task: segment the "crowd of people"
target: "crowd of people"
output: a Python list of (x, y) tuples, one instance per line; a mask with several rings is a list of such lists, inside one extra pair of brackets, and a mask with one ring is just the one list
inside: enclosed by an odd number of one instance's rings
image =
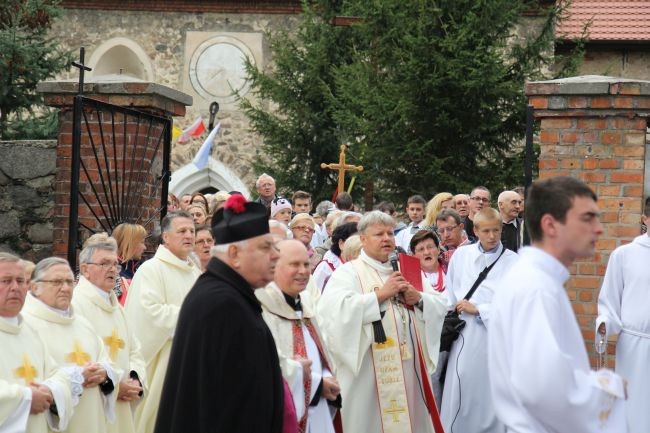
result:
[[(580, 181), (563, 177), (534, 182), (525, 200), (522, 187), (499, 192), (495, 201), (487, 187), (477, 186), (467, 194), (440, 192), (428, 200), (417, 194), (406, 199), (404, 222), (393, 203), (381, 202), (374, 211), (360, 212), (347, 192), (315, 205), (309, 192), (297, 191), (286, 197), (278, 196), (274, 178), (263, 173), (256, 181), (257, 200), (249, 201), (239, 193), (170, 195), (154, 256), (145, 260), (147, 232), (141, 225), (125, 223), (87, 238), (79, 255), (78, 276), (64, 259), (51, 257), (32, 264), (5, 252), (0, 258), (0, 432), (256, 432), (366, 433), (650, 432), (650, 415), (642, 409), (647, 396), (650, 322), (639, 303), (650, 281), (641, 270), (650, 255), (650, 237), (643, 235), (612, 253), (600, 297), (596, 333), (602, 346), (610, 335), (618, 335), (616, 370), (591, 370), (580, 330), (563, 287), (574, 260), (592, 256), (601, 227), (595, 194)], [(650, 219), (650, 203), (647, 199), (642, 220)]]

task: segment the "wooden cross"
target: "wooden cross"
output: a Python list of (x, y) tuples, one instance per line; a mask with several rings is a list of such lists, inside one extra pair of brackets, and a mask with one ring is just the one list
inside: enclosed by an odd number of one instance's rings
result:
[(32, 365), (28, 355), (25, 353), (23, 353), (21, 366), (14, 370), (17, 377), (24, 379), (26, 384), (28, 385), (32, 383), (38, 374), (36, 368)]
[(105, 345), (109, 348), (109, 352), (110, 358), (114, 361), (116, 360), (119, 350), (124, 348), (125, 344), (123, 340), (119, 338), (116, 328), (113, 328), (111, 335), (103, 338)]
[(384, 409), (384, 413), (391, 415), (392, 415), (393, 419), (393, 422), (399, 422), (399, 415), (406, 412), (404, 408), (402, 407), (397, 407), (397, 403), (395, 399), (394, 399), (392, 400), (391, 401), (391, 405), (388, 409)]
[(79, 366), (83, 366), (91, 360), (91, 358), (89, 354), (83, 351), (83, 349), (78, 341), (75, 341), (74, 346), (74, 351), (66, 355), (66, 361), (73, 363)]
[(85, 48), (81, 46), (80, 51), (80, 57), (79, 62), (73, 61), (71, 62), (71, 66), (79, 68), (80, 72), (78, 90), (79, 95), (83, 94), (84, 78), (84, 72), (93, 70), (84, 64), (85, 54)]
[(344, 191), (345, 173), (347, 171), (363, 171), (363, 166), (356, 166), (345, 163), (345, 152), (346, 146), (341, 144), (340, 149), (339, 163), (325, 164), (327, 163), (321, 163), (321, 168), (324, 169), (338, 170), (338, 182), (337, 193), (340, 193)]

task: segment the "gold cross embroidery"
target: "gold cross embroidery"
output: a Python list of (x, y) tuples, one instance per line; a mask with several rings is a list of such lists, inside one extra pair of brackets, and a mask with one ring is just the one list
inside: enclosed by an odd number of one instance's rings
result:
[(75, 364), (79, 366), (83, 366), (87, 363), (90, 362), (91, 358), (89, 354), (83, 351), (83, 349), (78, 341), (75, 340), (74, 347), (74, 351), (67, 354), (66, 357), (66, 361)]
[(119, 350), (124, 348), (125, 344), (123, 340), (119, 338), (116, 328), (113, 328), (111, 335), (103, 338), (104, 342), (109, 349), (110, 358), (114, 361), (116, 360)]
[(38, 374), (36, 368), (32, 365), (28, 355), (25, 353), (23, 353), (22, 358), (22, 365), (14, 370), (16, 377), (23, 378), (27, 385), (31, 384), (35, 378)]
[(399, 422), (399, 415), (406, 412), (404, 408), (402, 407), (397, 407), (397, 403), (395, 399), (391, 400), (391, 405), (388, 409), (384, 409), (384, 413), (387, 414), (392, 415), (393, 419), (393, 422)]

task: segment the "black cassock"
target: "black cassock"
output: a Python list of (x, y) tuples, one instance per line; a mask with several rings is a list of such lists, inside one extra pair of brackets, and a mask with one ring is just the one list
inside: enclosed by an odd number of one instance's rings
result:
[(283, 403), (283, 384), (276, 347), (271, 333), (261, 315), (262, 309), (253, 292), (253, 288), (234, 270), (218, 259), (213, 258), (188, 294), (181, 308), (166, 375), (154, 433), (280, 433), (282, 429)]

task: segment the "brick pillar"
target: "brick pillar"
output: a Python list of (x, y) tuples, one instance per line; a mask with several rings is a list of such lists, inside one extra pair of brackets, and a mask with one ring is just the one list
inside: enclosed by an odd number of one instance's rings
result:
[(539, 178), (567, 175), (582, 179), (598, 194), (604, 232), (597, 244), (595, 257), (577, 262), (571, 269), (572, 276), (566, 287), (586, 342), (591, 361), (595, 366), (595, 353), (593, 349), (595, 318), (597, 314), (597, 299), (610, 252), (616, 247), (629, 242), (640, 233), (640, 217), (643, 205), (647, 119), (650, 114), (650, 82), (599, 76), (585, 76), (557, 80), (527, 83), (526, 91), (530, 104), (535, 107), (535, 118), (540, 121), (540, 141)]
[[(76, 82), (62, 81), (40, 83), (38, 89), (44, 96), (45, 104), (59, 109), (59, 128), (56, 152), (56, 160), (57, 172), (55, 180), (53, 223), (53, 255), (66, 257), (68, 245), (68, 230), (70, 210), (70, 190), (73, 118), (73, 100), (79, 86)], [(168, 87), (127, 77), (117, 76), (95, 77), (84, 85), (84, 96), (115, 105), (131, 108), (163, 117), (178, 116), (185, 116), (186, 106), (192, 105), (192, 97)], [(144, 164), (135, 166), (143, 176), (153, 172), (159, 173), (162, 166), (162, 158), (156, 158), (154, 167), (152, 163), (154, 151), (150, 146), (143, 158), (145, 146), (144, 139), (135, 140), (136, 126), (130, 122), (126, 129), (126, 155), (133, 155), (133, 160), (142, 160)], [(145, 219), (154, 213), (160, 204), (160, 187), (148, 182), (139, 197), (129, 197), (124, 201), (131, 200), (132, 208), (142, 212)], [(111, 135), (111, 118), (107, 116), (99, 121), (93, 112), (89, 112), (90, 132), (93, 136), (96, 144), (100, 139), (99, 124), (101, 121), (104, 137)], [(93, 167), (95, 159), (87, 132), (83, 132), (81, 144), (81, 158), (89, 167)], [(79, 213), (79, 222), (95, 229), (101, 227), (87, 207), (80, 200)], [(79, 191), (90, 191), (90, 185), (86, 180), (82, 169)], [(98, 215), (102, 215), (99, 202), (93, 199), (90, 203), (92, 208)], [(89, 176), (93, 182), (99, 182), (98, 170), (89, 170)], [(123, 130), (116, 133), (121, 143), (124, 138)], [(112, 153), (109, 147), (107, 154), (110, 160)], [(123, 168), (118, 161), (118, 171)]]

